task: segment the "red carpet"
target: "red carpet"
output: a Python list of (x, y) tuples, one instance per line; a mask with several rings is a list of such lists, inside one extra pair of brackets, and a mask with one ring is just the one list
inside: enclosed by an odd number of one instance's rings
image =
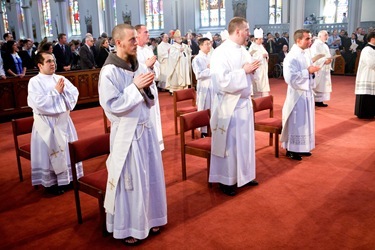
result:
[[(163, 229), (161, 235), (150, 237), (136, 248), (143, 249), (360, 249), (375, 249), (375, 120), (359, 120), (354, 115), (354, 77), (333, 76), (333, 91), (328, 108), (316, 108), (316, 147), (311, 157), (305, 157), (301, 162), (293, 161), (285, 157), (285, 151), (281, 149), (279, 159), (274, 157), (273, 147), (268, 146), (268, 134), (256, 131), (256, 151), (257, 179), (261, 185), (254, 187), (242, 187), (235, 197), (228, 197), (221, 193), (216, 184), (210, 189), (206, 182), (205, 159), (187, 156), (187, 181), (181, 181), (181, 170), (179, 136), (174, 135), (172, 97), (167, 93), (160, 93), (165, 150), (163, 156), (167, 189), (168, 207), (168, 224)], [(61, 196), (53, 197), (45, 194), (43, 187), (36, 190), (31, 186), (30, 173), (30, 163), (26, 160), (22, 160), (25, 182), (19, 183), (10, 122), (0, 124), (1, 143), (0, 188), (0, 217), (0, 249), (115, 249), (122, 247), (121, 243), (110, 236), (103, 238), (99, 227), (99, 214), (96, 200), (84, 194), (80, 195), (84, 222), (80, 226), (76, 220), (74, 193), (70, 191)], [(104, 132), (101, 109), (97, 107), (72, 112), (72, 116), (80, 139)], [(286, 91), (286, 84), (280, 79), (271, 79), (271, 92), (274, 96), (276, 116), (281, 117), (281, 110)], [(104, 158), (91, 162), (90, 164), (104, 163)]]

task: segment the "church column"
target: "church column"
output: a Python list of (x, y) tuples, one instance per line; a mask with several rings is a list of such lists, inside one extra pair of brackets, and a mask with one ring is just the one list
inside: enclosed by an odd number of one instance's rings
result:
[(282, 0), (282, 23), (287, 24), (285, 23), (289, 23), (290, 19), (289, 21), (289, 4), (290, 0)]
[(3, 16), (4, 12), (3, 13), (2, 9), (0, 9), (0, 33), (3, 34), (5, 33), (4, 20)]
[(25, 37), (28, 38), (35, 39), (33, 38), (32, 21), (31, 12), (29, 4), (30, 1), (26, 0), (23, 0), (22, 3), (22, 7), (24, 15), (24, 19), (26, 30), (24, 31), (25, 33)]
[(361, 16), (362, 4), (362, 0), (349, 0), (348, 3), (348, 29), (347, 31), (349, 35), (349, 38), (352, 32), (355, 32), (356, 28), (360, 26)]
[(70, 23), (70, 20), (67, 18), (70, 13), (67, 10), (69, 9), (66, 3), (66, 0), (56, 0), (54, 1), (58, 3), (59, 11), (59, 26), (60, 30), (57, 32), (62, 33), (69, 34), (68, 24)]
[(110, 34), (115, 25), (115, 19), (114, 21), (115, 14), (114, 12), (115, 10), (113, 6), (113, 1), (111, 0), (105, 0), (105, 9), (104, 16), (105, 14), (104, 20), (105, 18), (105, 24), (104, 28), (105, 28), (104, 32), (105, 32), (108, 34)]
[(304, 18), (305, 0), (290, 0), (290, 13), (289, 32), (289, 45), (290, 49), (291, 47), (294, 43), (293, 35), (296, 30), (301, 29), (303, 28)]

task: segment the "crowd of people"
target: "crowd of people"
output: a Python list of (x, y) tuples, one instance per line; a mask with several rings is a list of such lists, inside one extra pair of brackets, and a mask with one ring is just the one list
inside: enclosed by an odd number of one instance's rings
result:
[[(209, 33), (202, 35), (189, 32), (184, 38), (179, 30), (172, 30), (156, 39), (150, 39), (147, 26), (120, 24), (113, 29), (111, 38), (104, 32), (96, 41), (91, 34), (87, 34), (81, 43), (76, 41), (67, 42), (67, 34), (59, 34), (56, 42), (43, 41), (36, 47), (30, 39), (17, 42), (7, 32), (2, 48), (4, 71), (0, 76), (24, 77), (26, 70), (37, 69), (39, 73), (30, 79), (28, 89), (28, 105), (33, 109), (34, 121), (31, 142), (32, 185), (44, 185), (49, 192), (59, 195), (72, 180), (71, 168), (76, 166), (78, 177), (83, 176), (82, 165), (70, 166), (68, 142), (77, 140), (77, 135), (69, 113), (76, 105), (79, 93), (76, 87), (66, 78), (54, 73), (80, 69), (101, 68), (99, 79), (99, 102), (111, 123), (110, 154), (107, 161), (108, 179), (104, 205), (107, 215), (107, 230), (128, 245), (137, 245), (150, 234), (157, 234), (167, 222), (166, 193), (161, 152), (164, 148), (158, 93), (164, 90), (172, 92), (191, 87), (193, 72), (197, 80), (197, 110), (211, 109), (212, 140), (209, 182), (218, 184), (224, 195), (235, 196), (237, 187), (258, 185), (256, 174), (254, 115), (251, 98), (259, 98), (272, 94), (268, 77), (268, 61), (271, 54), (278, 54), (283, 65), (284, 80), (288, 86), (282, 113), (283, 129), (281, 135), (282, 147), (286, 149), (286, 156), (295, 161), (311, 155), (315, 145), (315, 107), (326, 107), (332, 90), (331, 69), (333, 63), (332, 50), (337, 51), (348, 42), (333, 31), (331, 35), (325, 30), (319, 32), (314, 42), (312, 33), (305, 29), (296, 30), (293, 35), (294, 43), (289, 52), (289, 33), (264, 35), (262, 29), (257, 28), (251, 37), (247, 19), (236, 17), (229, 22), (227, 30), (213, 36)], [(360, 118), (375, 118), (375, 104), (375, 34), (372, 30), (366, 35), (361, 34), (361, 41), (355, 33), (357, 46), (352, 45), (348, 47), (349, 54), (361, 48), (365, 53), (360, 60), (356, 83), (356, 115)], [(208, 136), (207, 128), (201, 128), (201, 137)]]

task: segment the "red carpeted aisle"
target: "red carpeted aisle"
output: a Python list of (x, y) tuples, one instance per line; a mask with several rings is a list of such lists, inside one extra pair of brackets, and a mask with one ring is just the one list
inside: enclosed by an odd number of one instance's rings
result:
[[(168, 207), (168, 223), (159, 236), (152, 236), (136, 248), (143, 249), (361, 249), (375, 249), (375, 120), (359, 120), (354, 115), (354, 77), (333, 76), (333, 91), (328, 108), (316, 108), (316, 147), (312, 156), (299, 162), (285, 158), (285, 151), (281, 149), (279, 159), (274, 157), (273, 148), (268, 146), (268, 134), (256, 131), (256, 149), (257, 179), (261, 185), (254, 187), (242, 187), (235, 197), (228, 197), (221, 193), (216, 185), (209, 189), (206, 182), (205, 160), (191, 156), (187, 157), (188, 181), (181, 181), (181, 172), (179, 136), (174, 135), (172, 97), (167, 93), (160, 93), (161, 107), (165, 148), (163, 156), (167, 189)], [(121, 243), (110, 236), (102, 238), (99, 224), (99, 217), (96, 200), (86, 195), (81, 195), (84, 223), (80, 225), (76, 221), (74, 194), (70, 191), (61, 196), (53, 197), (45, 194), (43, 188), (36, 190), (31, 186), (30, 175), (30, 163), (26, 160), (22, 160), (25, 182), (19, 183), (10, 123), (2, 123), (0, 127), (1, 142), (0, 159), (0, 249), (116, 249), (122, 247)], [(101, 109), (97, 107), (72, 112), (72, 116), (80, 139), (104, 132)], [(280, 117), (286, 91), (286, 84), (280, 79), (271, 79), (271, 92), (274, 96), (276, 110), (275, 115)], [(88, 164), (104, 163), (106, 159), (102, 158)]]

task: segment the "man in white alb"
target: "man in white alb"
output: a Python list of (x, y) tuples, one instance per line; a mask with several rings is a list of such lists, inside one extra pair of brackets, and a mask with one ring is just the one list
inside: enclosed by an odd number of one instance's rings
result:
[(212, 137), (211, 160), (209, 182), (219, 183), (221, 190), (227, 195), (231, 196), (236, 195), (235, 186), (240, 187), (247, 184), (253, 186), (258, 184), (255, 179), (255, 151), (254, 130), (253, 111), (251, 99), (252, 87), (251, 75), (259, 67), (259, 61), (254, 61), (244, 47), (242, 46), (249, 36), (249, 25), (245, 18), (239, 17), (234, 17), (230, 22), (228, 26), (229, 38), (216, 49), (214, 51), (211, 58), (211, 74), (213, 87), (218, 90), (217, 95), (217, 104), (212, 114), (211, 121)]
[(157, 58), (160, 64), (160, 74), (158, 84), (158, 88), (162, 90), (166, 89), (166, 83), (168, 68), (168, 62), (169, 52), (171, 45), (168, 41), (169, 39), (168, 34), (164, 33), (161, 36), (162, 40), (158, 46), (157, 53)]
[[(199, 111), (209, 109), (212, 111), (213, 97), (214, 93), (211, 80), (210, 67), (210, 59), (211, 41), (207, 38), (199, 38), (198, 43), (200, 49), (198, 55), (196, 55), (192, 62), (192, 67), (196, 77), (197, 81), (197, 110)], [(208, 131), (206, 126), (201, 129), (201, 136), (207, 136)]]
[(330, 94), (332, 91), (331, 72), (330, 74), (331, 68), (331, 60), (332, 62), (331, 56), (328, 45), (326, 43), (328, 39), (328, 34), (326, 30), (323, 30), (318, 33), (318, 38), (315, 40), (310, 49), (312, 58), (319, 55), (325, 56), (313, 63), (317, 63), (321, 64), (321, 70), (315, 74), (315, 87), (313, 90), (314, 92), (315, 106), (320, 107), (325, 107), (329, 106), (323, 102), (330, 100)]
[[(64, 186), (69, 184), (73, 180), (71, 171), (70, 158), (68, 147), (68, 143), (77, 140), (76, 130), (70, 117), (70, 111), (73, 110), (77, 102), (79, 93), (76, 87), (65, 77), (54, 74), (56, 69), (56, 63), (53, 54), (48, 52), (37, 53), (35, 60), (39, 69), (39, 74), (31, 78), (28, 85), (28, 106), (32, 107), (34, 118), (34, 122), (31, 139), (31, 165), (32, 185), (43, 185), (47, 191), (53, 194), (58, 195), (64, 192)], [(77, 164), (76, 167), (78, 178), (83, 176), (82, 164)]]
[(151, 119), (154, 123), (157, 133), (159, 143), (161, 151), (164, 150), (164, 144), (163, 140), (161, 118), (160, 111), (160, 107), (157, 87), (155, 81), (159, 78), (160, 74), (160, 65), (157, 59), (152, 50), (148, 45), (149, 37), (149, 31), (145, 25), (140, 24), (135, 26), (137, 33), (137, 57), (138, 63), (142, 64), (151, 72), (155, 74), (154, 82), (151, 86), (155, 92), (154, 97), (155, 105), (152, 106), (150, 111), (151, 115)]
[(127, 24), (119, 24), (113, 29), (112, 33), (118, 53), (110, 53), (100, 73), (99, 80), (99, 102), (111, 122), (110, 153), (106, 163), (108, 172), (108, 177), (104, 205), (107, 215), (107, 230), (113, 233), (113, 237), (121, 240), (126, 245), (137, 245), (150, 234), (160, 233), (160, 226), (165, 225), (167, 220), (166, 194), (162, 158), (154, 124), (150, 118), (150, 108), (154, 103), (154, 89), (149, 87), (153, 84), (154, 73), (148, 71), (144, 64), (138, 64), (137, 57), (137, 49), (136, 32), (134, 28)]
[(312, 65), (311, 59), (308, 61), (305, 51), (311, 44), (311, 35), (309, 30), (302, 29), (295, 31), (294, 36), (295, 43), (287, 55), (284, 60), (283, 72), (285, 81), (288, 85), (286, 99), (282, 111), (282, 123), (283, 127), (281, 137), (282, 147), (287, 150), (286, 156), (295, 160), (302, 160), (302, 156), (311, 156), (310, 152), (315, 146), (315, 112), (313, 92), (314, 84), (314, 75), (320, 68)]

